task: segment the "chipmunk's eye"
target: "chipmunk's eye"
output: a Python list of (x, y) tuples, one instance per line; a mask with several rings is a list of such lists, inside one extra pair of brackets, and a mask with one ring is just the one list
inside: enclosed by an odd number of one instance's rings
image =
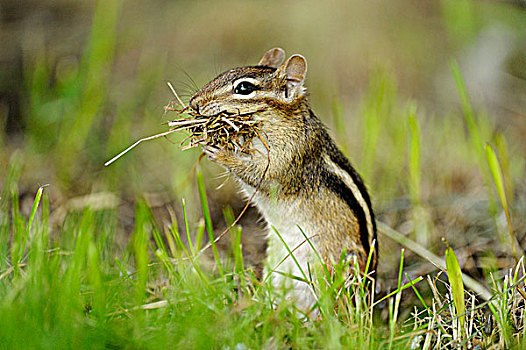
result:
[(234, 93), (237, 94), (244, 95), (248, 95), (257, 90), (259, 88), (258, 87), (251, 83), (247, 81), (242, 81), (236, 85), (234, 89)]

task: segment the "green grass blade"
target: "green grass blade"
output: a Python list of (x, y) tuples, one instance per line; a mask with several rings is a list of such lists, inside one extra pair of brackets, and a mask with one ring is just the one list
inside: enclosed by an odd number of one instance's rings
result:
[(402, 249), (401, 251), (401, 255), (399, 267), (398, 281), (397, 290), (400, 291), (401, 289), (402, 279), (403, 267), (404, 261), (405, 249)]
[(105, 314), (105, 303), (101, 269), (100, 270), (100, 265), (99, 252), (95, 243), (92, 240), (89, 244), (87, 255), (88, 261), (88, 274), (89, 282), (92, 288), (93, 288), (92, 309), (95, 312), (99, 315)]
[(302, 234), (306, 241), (309, 245), (315, 254), (319, 263), (322, 264), (324, 270), (327, 275), (329, 274), (329, 272), (326, 265), (319, 254), (317, 250), (314, 246), (311, 241), (307, 236), (303, 230), (298, 224), (297, 226), (298, 228)]
[(495, 152), (492, 146), (487, 142), (485, 146), (485, 151), (486, 157), (494, 182), (498, 195), (504, 210), (508, 214), (509, 210), (508, 203), (503, 178), (500, 165)]
[(153, 236), (157, 249), (158, 250), (163, 253), (163, 254), (168, 255), (168, 253), (166, 247), (159, 231), (160, 230), (154, 229), (152, 233), (153, 233)]
[(494, 184), (499, 198), (504, 211), (507, 223), (510, 239), (510, 243), (513, 256), (516, 262), (518, 260), (516, 242), (513, 230), (511, 219), (510, 206), (509, 208), (505, 185), (501, 167), (496, 154), (494, 150), (490, 144), (486, 144), (485, 149), (486, 157), (487, 161)]
[(409, 148), (409, 190), (413, 204), (414, 205), (419, 205), (421, 200), (420, 196), (421, 170), (421, 137), (420, 126), (416, 116), (416, 105), (413, 103), (407, 107), (407, 118), (409, 129), (409, 141), (410, 139)]
[(458, 260), (454, 251), (449, 244), (445, 239), (443, 239), (447, 246), (445, 253), (446, 269), (451, 289), (451, 292), (457, 314), (460, 324), (460, 337), (462, 338), (464, 333), (465, 317), (465, 299), (464, 286), (462, 278), (462, 274), (460, 266)]
[[(170, 229), (170, 233), (174, 240), (177, 248), (178, 248), (180, 252), (184, 252), (184, 253), (186, 257), (190, 257), (190, 253), (188, 249), (182, 240), (180, 236), (180, 234), (176, 226), (172, 226)], [(178, 259), (182, 256), (179, 252), (177, 255)]]
[[(458, 63), (454, 60), (450, 60), (449, 64), (452, 75), (454, 79), (457, 90), (459, 97), (462, 110), (471, 137), (473, 141), (474, 149), (477, 150), (482, 146), (481, 136), (475, 119), (475, 115), (471, 106), (467, 92), (461, 72)], [(476, 151), (477, 155), (479, 155), (481, 151)]]
[(190, 233), (189, 225), (188, 220), (186, 206), (186, 202), (183, 198), (182, 201), (182, 206), (184, 219), (186, 235), (188, 243), (189, 248), (192, 255), (194, 255), (196, 252), (193, 245), (192, 240)]
[(44, 251), (48, 249), (49, 239), (49, 215), (50, 211), (49, 204), (49, 197), (48, 193), (43, 193), (41, 200), (41, 220), (37, 221), (35, 228), (35, 237), (32, 241), (31, 246), (31, 263), (35, 271), (34, 278), (37, 279), (41, 279), (41, 271), (44, 270), (45, 257), (46, 253)]
[(512, 180), (510, 165), (510, 156), (506, 139), (502, 133), (497, 133), (494, 139), (495, 145), (495, 152), (498, 156), (500, 166), (503, 176), (503, 180), (505, 185), (506, 191), (506, 195), (509, 207), (511, 212), (513, 213), (514, 203), (514, 184)]
[(243, 257), (242, 246), (242, 227), (238, 226), (236, 230), (235, 239), (233, 243), (233, 247), (235, 266), (235, 272), (237, 273), (241, 273), (245, 270)]
[(475, 118), (475, 114), (471, 105), (461, 72), (458, 63), (454, 60), (450, 60), (449, 64), (451, 72), (455, 82), (460, 101), (461, 107), (466, 125), (470, 136), (471, 146), (474, 153), (478, 161), (481, 173), (488, 192), (488, 209), (494, 220), (497, 213), (497, 207), (491, 186), (491, 180), (484, 153), (484, 145), (483, 138), (489, 139), (489, 135), (481, 130), (482, 121)]
[[(287, 257), (285, 258), (292, 258), (295, 264), (298, 268), (302, 275), (304, 281), (308, 281), (307, 275), (299, 263), (292, 251), (279, 232), (273, 225), (272, 229), (276, 234), (279, 238), (281, 242), (286, 249), (288, 253)], [(279, 265), (275, 266), (272, 270), (272, 272), (276, 272), (275, 271)]]
[(393, 340), (395, 335), (396, 329), (402, 292), (402, 277), (404, 262), (404, 257), (405, 249), (401, 249), (401, 255), (399, 267), (398, 282), (394, 304), (393, 303), (392, 299), (389, 299), (389, 328), (390, 332), (389, 343), (389, 348), (391, 348), (393, 344)]
[(115, 263), (119, 270), (121, 274), (132, 286), (136, 284), (135, 283), (130, 277), (130, 275), (123, 266), (122, 263), (119, 258), (115, 257), (114, 259)]
[(43, 191), (44, 186), (41, 186), (37, 191), (32, 207), (29, 218), (26, 228), (26, 233), (23, 239), (19, 254), (19, 259), (18, 264), (22, 261), (27, 242), (30, 236), (31, 229), (33, 225), (34, 219), (39, 205), (42, 197)]
[(197, 181), (202, 210), (206, 228), (207, 231), (218, 270), (221, 276), (225, 275), (224, 274), (217, 247), (215, 243), (215, 239), (213, 229), (212, 222), (208, 205), (206, 192), (202, 172), (198, 169), (197, 176)]
[[(166, 229), (164, 232), (164, 235), (166, 239), (170, 253), (170, 256), (175, 257), (177, 254), (177, 250), (173, 235), (170, 229)], [(175, 222), (174, 224), (173, 222), (171, 227), (177, 227), (177, 223)]]
[(397, 289), (378, 300), (372, 305), (376, 305), (383, 301), (404, 290), (412, 287), (424, 279), (421, 275), (417, 277), (404, 284), (400, 286), (400, 289)]
[(244, 270), (243, 256), (242, 249), (242, 228), (239, 226), (232, 226), (232, 224), (235, 220), (235, 216), (231, 207), (228, 206), (223, 209), (223, 214), (227, 227), (230, 227), (230, 234), (232, 250), (234, 257), (234, 273), (242, 273)]
[[(205, 284), (208, 284), (208, 279), (203, 273), (199, 265), (198, 266), (199, 256), (191, 254), (190, 253), (182, 240), (179, 232), (175, 226), (172, 226), (170, 230), (172, 235), (175, 240), (177, 247), (179, 247), (180, 251), (184, 252), (185, 256), (189, 261), (194, 269), (194, 270)], [(178, 254), (177, 257), (179, 259), (183, 259), (182, 254)]]
[(144, 300), (148, 281), (148, 275), (149, 251), (148, 246), (150, 238), (150, 231), (151, 227), (149, 211), (145, 203), (139, 202), (137, 205), (135, 219), (135, 227), (132, 239), (134, 263), (135, 263), (136, 276), (135, 293), (135, 303), (142, 304)]
[[(414, 282), (410, 278), (410, 276), (406, 273), (405, 272), (405, 276), (411, 286), (417, 297), (428, 313), (429, 316), (433, 315), (430, 309), (427, 305), (425, 301), (416, 287)], [(423, 278), (420, 279), (420, 280), (421, 281)]]

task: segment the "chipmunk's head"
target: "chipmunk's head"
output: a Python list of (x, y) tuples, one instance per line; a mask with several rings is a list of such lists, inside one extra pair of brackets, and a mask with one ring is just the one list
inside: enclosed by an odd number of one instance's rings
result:
[(245, 114), (254, 113), (272, 108), (284, 109), (293, 108), (306, 96), (304, 82), (307, 70), (307, 63), (304, 57), (300, 55), (293, 55), (284, 64), (285, 52), (280, 48), (275, 48), (266, 52), (256, 66), (241, 67), (232, 69), (221, 74), (198, 91), (191, 97), (189, 105), (195, 112), (202, 115), (211, 116), (221, 113), (238, 114)]

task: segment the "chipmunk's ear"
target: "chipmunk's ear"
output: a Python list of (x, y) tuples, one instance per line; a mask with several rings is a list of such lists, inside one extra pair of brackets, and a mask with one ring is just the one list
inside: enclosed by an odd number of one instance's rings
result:
[(286, 81), (285, 92), (285, 99), (290, 101), (297, 97), (302, 96), (305, 91), (304, 86), (303, 86), (307, 71), (307, 61), (303, 56), (299, 55), (293, 55), (281, 66), (278, 69), (278, 77)]
[(260, 66), (266, 66), (274, 68), (278, 68), (283, 61), (285, 57), (285, 53), (283, 49), (279, 48), (274, 48), (267, 51), (260, 60), (258, 64)]

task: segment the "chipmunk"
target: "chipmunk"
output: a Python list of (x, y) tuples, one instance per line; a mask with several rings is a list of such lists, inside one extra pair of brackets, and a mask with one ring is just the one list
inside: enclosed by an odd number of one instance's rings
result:
[[(269, 240), (268, 255), (272, 262), (268, 267), (273, 268), (284, 259), (276, 270), (284, 273), (272, 273), (272, 285), (279, 286), (288, 282), (301, 309), (309, 310), (317, 301), (309, 283), (286, 277), (288, 273), (304, 278), (304, 273), (308, 275), (308, 265), (317, 262), (316, 254), (306, 241), (303, 233), (307, 236), (327, 266), (331, 267), (339, 261), (343, 251), (347, 258), (356, 256), (363, 273), (370, 250), (372, 257), (368, 272), (375, 270), (377, 252), (375, 219), (370, 198), (362, 179), (332, 140), (325, 127), (312, 110), (304, 84), (307, 71), (307, 61), (302, 55), (292, 55), (284, 64), (285, 52), (280, 48), (274, 48), (266, 52), (257, 65), (235, 68), (222, 73), (195, 93), (189, 101), (189, 107), (200, 115), (211, 116), (221, 113), (250, 114), (258, 123), (262, 139), (254, 138), (251, 146), (258, 151), (248, 155), (216, 145), (202, 145), (204, 153), (213, 161), (227, 169), (238, 181), (247, 197), (253, 196), (252, 202), (259, 210), (269, 225)], [(273, 229), (279, 232), (296, 259), (296, 264)]]

